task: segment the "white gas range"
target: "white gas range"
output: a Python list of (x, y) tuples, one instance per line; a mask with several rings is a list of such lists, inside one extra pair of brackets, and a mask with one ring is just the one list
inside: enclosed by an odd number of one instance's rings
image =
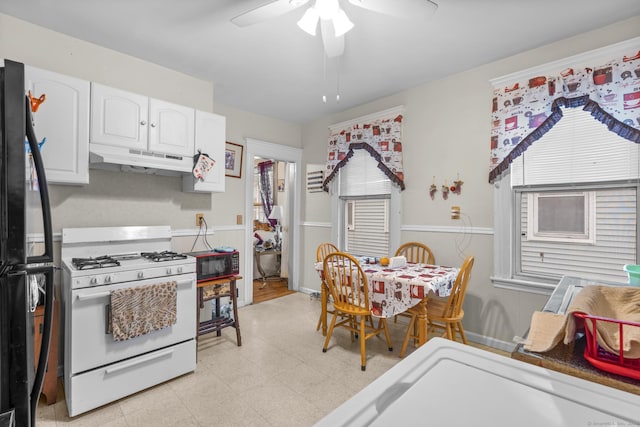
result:
[[(62, 259), (63, 275), (62, 296), (65, 337), (64, 368), (65, 395), (70, 416), (74, 416), (196, 369), (196, 272), (195, 257), (171, 252), (171, 231), (169, 226), (142, 227), (67, 228), (62, 230)], [(176, 323), (171, 326), (123, 341), (115, 341), (110, 332), (110, 311), (112, 291), (176, 281)]]

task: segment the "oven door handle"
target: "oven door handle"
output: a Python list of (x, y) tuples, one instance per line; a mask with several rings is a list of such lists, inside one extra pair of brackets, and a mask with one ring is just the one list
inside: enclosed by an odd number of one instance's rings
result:
[(106, 292), (93, 293), (89, 294), (78, 294), (76, 298), (80, 301), (84, 301), (94, 299), (102, 298), (106, 296), (110, 296), (111, 292), (110, 291), (106, 291)]
[[(83, 294), (81, 293), (77, 295), (77, 300), (82, 301), (101, 298), (112, 295), (110, 291), (106, 291), (104, 292), (93, 293)], [(193, 284), (193, 280), (187, 280), (183, 281), (177, 282), (177, 286), (181, 286), (180, 287), (189, 285)]]
[(105, 369), (105, 374), (112, 374), (135, 366), (140, 364), (149, 362), (169, 355), (174, 353), (174, 349), (168, 349), (161, 352), (146, 356), (133, 361), (121, 364), (117, 366), (111, 367)]

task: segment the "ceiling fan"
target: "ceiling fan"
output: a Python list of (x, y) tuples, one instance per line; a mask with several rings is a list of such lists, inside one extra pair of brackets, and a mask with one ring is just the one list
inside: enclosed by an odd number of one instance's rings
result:
[[(344, 51), (344, 35), (355, 26), (349, 19), (345, 12), (340, 6), (339, 0), (313, 0), (313, 3), (298, 22), (298, 26), (306, 32), (315, 37), (319, 21), (325, 54), (330, 58), (342, 55)], [(350, 4), (368, 10), (397, 17), (409, 19), (426, 20), (435, 13), (438, 5), (430, 0), (348, 0)], [(307, 4), (311, 0), (274, 0), (234, 17), (230, 20), (238, 26), (243, 27), (259, 23), (284, 14)]]

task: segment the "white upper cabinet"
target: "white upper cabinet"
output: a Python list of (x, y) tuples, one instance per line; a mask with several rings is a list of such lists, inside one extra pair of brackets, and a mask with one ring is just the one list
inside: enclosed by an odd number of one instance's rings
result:
[(198, 152), (207, 154), (215, 163), (212, 169), (208, 172), (203, 180), (197, 179), (190, 173), (183, 176), (183, 191), (190, 192), (225, 192), (225, 159), (226, 121), (225, 117), (215, 114), (202, 111), (196, 111), (195, 116), (195, 148), (193, 155), (197, 154)]
[[(149, 167), (186, 172), (191, 167), (194, 148), (194, 109), (95, 83), (91, 83), (91, 152), (100, 156), (99, 160), (107, 162), (117, 162), (134, 166)], [(126, 154), (121, 148), (129, 149)]]
[(193, 155), (194, 145), (194, 109), (155, 99), (149, 99), (149, 151), (167, 154), (177, 154), (187, 156)]
[(140, 150), (147, 150), (148, 132), (148, 97), (101, 85), (96, 83), (91, 83), (91, 142)]
[(46, 137), (46, 142), (41, 148), (48, 184), (89, 184), (88, 160), (89, 152), (89, 116), (90, 82), (25, 65), (25, 89), (31, 92), (33, 97), (38, 98), (45, 94), (46, 100), (40, 104), (37, 112), (31, 112), (35, 131), (39, 143)]

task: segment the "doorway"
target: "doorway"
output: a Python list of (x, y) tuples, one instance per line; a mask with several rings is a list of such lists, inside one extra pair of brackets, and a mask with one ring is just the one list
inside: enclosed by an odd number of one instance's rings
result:
[(290, 200), (288, 193), (291, 187), (288, 178), (287, 168), (291, 167), (291, 163), (262, 157), (253, 157), (253, 215), (252, 220), (254, 237), (253, 246), (254, 265), (253, 276), (253, 303), (255, 304), (278, 298), (293, 293), (288, 284), (288, 267), (287, 256), (289, 249), (288, 217), (283, 214), (288, 211)]
[[(283, 242), (278, 242), (281, 269), (286, 269), (288, 280), (288, 289), (296, 292), (299, 288), (299, 256), (300, 238), (298, 230), (301, 192), (300, 179), (302, 149), (246, 138), (247, 161), (245, 165), (246, 186), (245, 215), (247, 219), (245, 229), (245, 239), (248, 256), (245, 256), (245, 298), (244, 305), (254, 303), (253, 274), (257, 268), (254, 253), (254, 244), (257, 240), (254, 229), (253, 217), (260, 217), (259, 222), (270, 224), (276, 220), (257, 215), (254, 203), (254, 168), (257, 163), (271, 161), (276, 165), (280, 165), (280, 171), (277, 175), (282, 182), (274, 181), (274, 202), (278, 203), (281, 217), (278, 221), (278, 225), (282, 225), (281, 235)], [(277, 242), (273, 230), (257, 233), (264, 241), (266, 236), (270, 243), (265, 245), (272, 249)], [(278, 191), (278, 184), (283, 184), (282, 191)]]

